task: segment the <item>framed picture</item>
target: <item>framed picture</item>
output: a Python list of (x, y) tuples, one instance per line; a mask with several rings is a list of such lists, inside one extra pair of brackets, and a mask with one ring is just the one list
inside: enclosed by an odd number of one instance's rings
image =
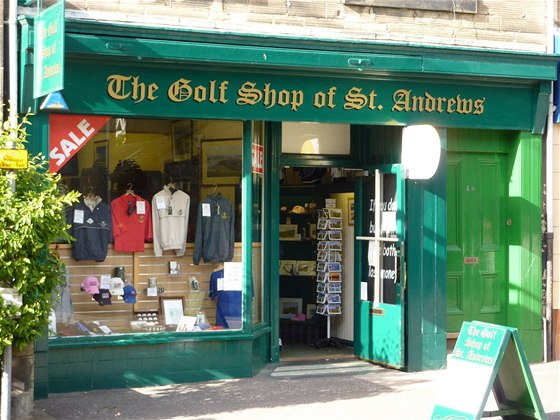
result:
[(94, 162), (98, 165), (107, 165), (108, 161), (108, 140), (99, 140), (94, 142)]
[(311, 318), (316, 314), (316, 310), (317, 308), (315, 304), (307, 304), (306, 307), (306, 319), (310, 319)]
[(296, 268), (297, 261), (295, 260), (282, 260), (280, 261), (279, 274), (282, 275), (294, 275)]
[(302, 309), (303, 301), (301, 298), (280, 298), (280, 304), (279, 313), (281, 318), (291, 318), (301, 313), (302, 313)]
[(179, 161), (190, 160), (192, 155), (192, 135), (193, 137), (192, 122), (189, 120), (181, 120), (183, 121), (178, 121), (172, 124), (172, 142), (173, 160), (174, 162)]
[(354, 197), (350, 197), (352, 198), (348, 198), (348, 224), (349, 226), (353, 226), (354, 224)]
[(165, 325), (179, 325), (180, 322), (184, 314), (184, 299), (181, 295), (176, 297), (160, 297), (160, 312), (162, 313)]
[(296, 224), (280, 224), (279, 227), (279, 239), (282, 240), (295, 240), (297, 239), (297, 235), (298, 225)]
[(242, 171), (242, 139), (225, 139), (227, 140), (209, 141), (202, 142), (201, 149), (202, 184), (239, 184)]
[(303, 276), (312, 276), (316, 275), (316, 261), (307, 261), (303, 260), (305, 261), (297, 261), (296, 271), (296, 275)]

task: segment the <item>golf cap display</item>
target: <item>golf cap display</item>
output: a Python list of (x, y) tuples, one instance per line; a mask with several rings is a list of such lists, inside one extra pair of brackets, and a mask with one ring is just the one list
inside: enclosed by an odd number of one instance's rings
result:
[(119, 277), (112, 277), (110, 283), (110, 287), (109, 292), (110, 290), (111, 295), (116, 295), (120, 296), (124, 295), (124, 284), (123, 280)]
[(87, 276), (82, 282), (81, 288), (87, 293), (92, 295), (95, 294), (99, 293), (99, 282), (97, 278), (92, 276)]

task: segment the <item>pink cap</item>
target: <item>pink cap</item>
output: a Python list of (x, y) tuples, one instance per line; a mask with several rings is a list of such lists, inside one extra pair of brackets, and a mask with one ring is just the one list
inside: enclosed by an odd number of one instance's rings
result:
[(86, 293), (91, 294), (95, 294), (99, 293), (99, 282), (97, 278), (92, 276), (87, 276), (82, 282), (81, 287)]

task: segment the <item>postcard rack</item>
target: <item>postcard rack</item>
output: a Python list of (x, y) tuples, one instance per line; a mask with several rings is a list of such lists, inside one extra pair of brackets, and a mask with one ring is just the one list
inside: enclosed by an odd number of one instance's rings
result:
[(342, 210), (338, 208), (325, 208), (319, 210), (319, 215), (317, 223), (317, 282), (316, 313), (327, 317), (327, 337), (314, 344), (316, 348), (331, 346), (341, 348), (342, 344), (330, 336), (330, 320), (331, 316), (342, 314), (341, 294), (342, 288)]

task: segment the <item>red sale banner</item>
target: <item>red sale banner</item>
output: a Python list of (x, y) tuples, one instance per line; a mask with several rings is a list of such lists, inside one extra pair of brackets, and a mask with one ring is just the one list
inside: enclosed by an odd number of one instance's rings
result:
[(106, 124), (110, 117), (106, 116), (71, 115), (64, 115), (54, 114), (50, 116), (49, 160), (49, 170), (52, 172), (58, 172), (98, 131)]

